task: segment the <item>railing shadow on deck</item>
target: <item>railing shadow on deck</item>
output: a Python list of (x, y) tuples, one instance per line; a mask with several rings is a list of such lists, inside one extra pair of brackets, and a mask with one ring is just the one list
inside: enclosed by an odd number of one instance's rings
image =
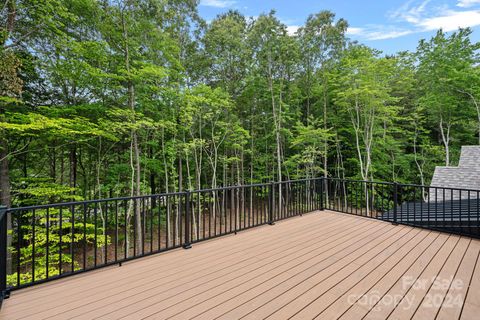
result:
[(182, 247), (188, 249), (195, 243), (244, 230), (310, 212), (325, 209), (402, 224), (476, 237), (480, 236), (480, 190), (473, 190), (423, 186), (419, 185), (329, 178), (315, 178), (298, 180), (216, 188), (172, 193), (53, 204), (16, 208), (0, 208), (0, 303), (13, 290), (116, 264), (120, 265), (126, 261)]

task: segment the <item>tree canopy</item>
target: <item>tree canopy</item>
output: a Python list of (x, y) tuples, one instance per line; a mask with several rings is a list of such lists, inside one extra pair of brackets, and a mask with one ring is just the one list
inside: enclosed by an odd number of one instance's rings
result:
[(1, 203), (9, 206), (177, 191), (188, 189), (319, 176), (344, 177), (429, 184), (435, 165), (454, 165), (461, 146), (480, 143), (480, 44), (470, 41), (471, 29), (462, 29), (449, 33), (439, 30), (434, 37), (419, 42), (417, 50), (387, 56), (376, 50), (350, 40), (345, 34), (349, 23), (328, 11), (314, 12), (294, 35), (272, 10), (253, 19), (235, 11), (225, 12), (208, 23), (197, 15), (198, 0), (124, 0), (106, 1), (84, 0), (4, 0), (0, 13), (0, 175)]

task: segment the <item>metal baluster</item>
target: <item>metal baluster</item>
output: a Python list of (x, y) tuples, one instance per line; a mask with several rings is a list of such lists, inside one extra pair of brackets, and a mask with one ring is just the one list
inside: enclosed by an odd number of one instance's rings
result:
[[(6, 206), (0, 205), (0, 309), (2, 304), (3, 300), (9, 297), (9, 292), (7, 288), (7, 272), (8, 242), (8, 217), (9, 213)], [(19, 254), (20, 250), (16, 252)]]
[(191, 224), (190, 219), (191, 221), (190, 210), (190, 195), (191, 195), (189, 190), (187, 190), (184, 195), (185, 201), (185, 238), (183, 248), (186, 249), (190, 249), (191, 247), (190, 237), (191, 235)]
[(49, 277), (49, 258), (50, 254), (49, 250), (50, 242), (50, 220), (49, 216), (50, 214), (48, 206), (46, 209), (46, 279), (50, 278)]

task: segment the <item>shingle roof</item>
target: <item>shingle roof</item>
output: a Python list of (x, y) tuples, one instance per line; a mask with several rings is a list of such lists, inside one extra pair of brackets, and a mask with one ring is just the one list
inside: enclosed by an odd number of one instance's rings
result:
[[(437, 166), (432, 181), (427, 201), (404, 202), (397, 207), (397, 221), (403, 223), (417, 226), (449, 231), (462, 234), (467, 233), (469, 234), (480, 235), (480, 191), (475, 191), (480, 189), (480, 146), (462, 146), (459, 166), (455, 167), (447, 167)], [(381, 215), (381, 219), (390, 221), (394, 221), (394, 214), (392, 209)]]
[[(437, 166), (432, 179), (431, 186), (438, 187), (468, 189), (480, 190), (480, 146), (462, 146), (461, 153), (458, 167), (453, 167)], [(455, 191), (452, 198), (450, 194), (447, 194), (445, 200), (468, 199), (469, 197), (468, 192), (463, 192)], [(431, 188), (430, 191), (430, 198), (435, 199), (435, 189)], [(470, 194), (470, 200), (474, 195), (476, 198), (476, 194)], [(443, 195), (438, 194), (437, 197), (443, 198)]]

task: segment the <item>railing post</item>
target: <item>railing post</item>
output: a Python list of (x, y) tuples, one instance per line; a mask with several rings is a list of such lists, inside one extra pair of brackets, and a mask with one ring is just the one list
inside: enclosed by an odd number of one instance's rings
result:
[(269, 191), (268, 199), (269, 203), (268, 207), (269, 213), (268, 211), (269, 216), (269, 220), (268, 224), (270, 225), (274, 225), (275, 224), (274, 219), (274, 184), (275, 183), (271, 182), (269, 184)]
[(8, 250), (7, 246), (8, 242), (7, 243), (8, 233), (8, 222), (7, 224), (8, 219), (7, 215), (8, 215), (6, 206), (0, 206), (0, 309), (4, 299), (7, 299), (9, 296), (9, 291), (7, 288), (7, 250)]
[(324, 210), (324, 183), (326, 182), (324, 177), (323, 176), (320, 180), (320, 206), (319, 210)]
[(396, 225), (398, 224), (397, 220), (398, 208), (398, 184), (399, 183), (395, 182), (393, 184), (394, 191), (393, 189), (393, 199), (394, 203), (393, 214), (393, 220), (392, 224)]
[(190, 202), (190, 198), (191, 192), (192, 191), (188, 190), (185, 193), (185, 224), (184, 241), (183, 248), (186, 249), (190, 249), (191, 247), (191, 238), (190, 240), (191, 232), (191, 217)]

